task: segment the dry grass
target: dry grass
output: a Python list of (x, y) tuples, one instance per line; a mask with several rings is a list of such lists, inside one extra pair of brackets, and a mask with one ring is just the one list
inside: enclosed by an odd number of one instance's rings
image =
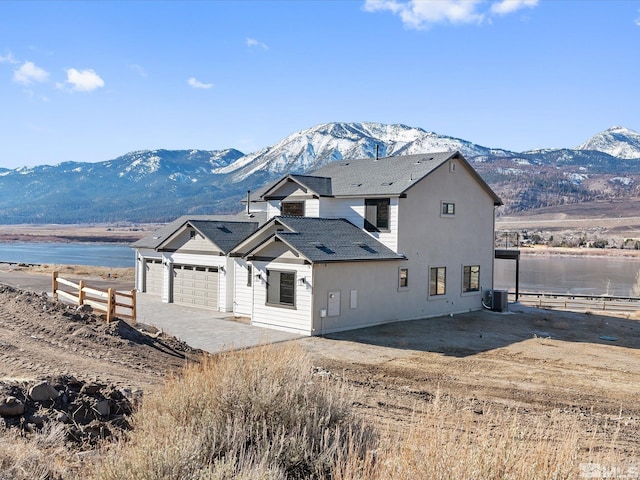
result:
[(245, 352), (223, 354), (188, 367), (181, 378), (170, 381), (160, 393), (147, 399), (133, 421), (135, 430), (127, 443), (119, 445), (95, 471), (92, 478), (104, 480), (145, 479), (310, 478), (326, 478), (347, 451), (350, 457), (362, 457), (373, 441), (372, 431), (350, 414), (350, 405), (343, 392), (327, 379), (313, 374), (312, 366), (299, 346), (264, 347)]
[(443, 479), (515, 479), (524, 480), (578, 478), (580, 462), (611, 462), (615, 457), (615, 437), (603, 446), (600, 428), (557, 411), (535, 415), (522, 415), (515, 409), (467, 400), (444, 398), (437, 394), (424, 410), (416, 412), (403, 431), (387, 431), (377, 436), (351, 413), (344, 383), (315, 375), (307, 358), (300, 348), (291, 345), (263, 348), (241, 353), (227, 353), (188, 368), (182, 377), (171, 380), (162, 392), (147, 399), (135, 418), (135, 430), (129, 440), (106, 451), (104, 460), (89, 477), (102, 480), (205, 479), (296, 479), (302, 478), (379, 480), (416, 478)]
[(5, 270), (26, 272), (35, 274), (50, 275), (54, 272), (58, 272), (62, 276), (64, 276), (110, 279), (126, 282), (133, 282), (135, 278), (135, 272), (133, 267), (108, 267), (75, 265), (61, 265), (53, 264), (27, 265), (23, 266), (19, 264), (0, 264), (0, 269)]
[(380, 446), (375, 463), (370, 466), (365, 476), (346, 476), (342, 478), (365, 478), (369, 480), (426, 478), (433, 480), (517, 479), (522, 480), (540, 480), (578, 478), (579, 463), (600, 461), (607, 456), (601, 453), (591, 454), (590, 442), (583, 443), (583, 427), (577, 421), (571, 420), (557, 412), (541, 416), (537, 423), (531, 423), (515, 409), (499, 408), (494, 411), (487, 405), (473, 405), (437, 396), (424, 412), (416, 412), (414, 420), (406, 430)]
[(61, 425), (45, 426), (42, 431), (38, 432), (27, 438), (12, 430), (0, 430), (0, 480), (24, 480), (70, 478), (73, 465), (77, 463), (71, 451), (65, 446), (65, 432)]

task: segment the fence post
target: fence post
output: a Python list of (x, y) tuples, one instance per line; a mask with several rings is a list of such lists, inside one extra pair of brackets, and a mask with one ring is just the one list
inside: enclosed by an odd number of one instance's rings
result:
[(134, 289), (132, 290), (131, 291), (131, 300), (132, 304), (131, 308), (132, 324), (136, 324), (137, 322), (136, 313), (136, 290)]
[(58, 301), (57, 288), (57, 281), (58, 273), (59, 272), (56, 271), (52, 272), (52, 296), (55, 301)]
[(108, 291), (107, 310), (107, 323), (111, 323), (110, 322), (114, 316), (115, 312), (114, 289), (109, 287)]
[(83, 288), (84, 290), (84, 281), (82, 280), (79, 281), (78, 301), (78, 305), (82, 306), (84, 304), (84, 300), (85, 294)]

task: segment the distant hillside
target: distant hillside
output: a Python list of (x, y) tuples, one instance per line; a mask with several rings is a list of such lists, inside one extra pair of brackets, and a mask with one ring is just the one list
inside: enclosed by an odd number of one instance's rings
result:
[(327, 123), (292, 134), (276, 144), (246, 155), (235, 149), (218, 151), (186, 150), (175, 151), (161, 150), (132, 152), (112, 160), (95, 163), (70, 162), (11, 170), (0, 168), (0, 223), (80, 223), (125, 221), (138, 222), (165, 222), (183, 214), (226, 213), (239, 211), (239, 202), (248, 189), (254, 190), (287, 172), (309, 172), (329, 162), (349, 158), (374, 157), (377, 145), (380, 157), (453, 150), (460, 150), (505, 202), (499, 213), (510, 213), (589, 200), (625, 198), (640, 196), (640, 134), (621, 127), (614, 127), (595, 136), (575, 149), (539, 150), (520, 153), (477, 145), (467, 141), (408, 126), (373, 123)]

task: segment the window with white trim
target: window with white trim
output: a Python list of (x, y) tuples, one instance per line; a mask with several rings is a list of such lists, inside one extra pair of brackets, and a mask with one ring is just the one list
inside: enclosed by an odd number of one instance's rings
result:
[(287, 271), (271, 270), (267, 269), (267, 304), (292, 307), (295, 307), (295, 287), (296, 275), (295, 271)]
[(463, 292), (477, 292), (480, 288), (479, 284), (480, 266), (478, 265), (473, 265), (471, 266), (464, 266), (463, 271)]
[(446, 294), (446, 267), (430, 267), (429, 296), (437, 296)]

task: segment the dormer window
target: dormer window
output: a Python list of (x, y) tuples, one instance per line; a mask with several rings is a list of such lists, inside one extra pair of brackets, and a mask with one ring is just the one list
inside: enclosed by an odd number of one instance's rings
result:
[(388, 231), (390, 227), (389, 217), (390, 217), (390, 198), (382, 198), (380, 199), (365, 199), (365, 219), (364, 223), (365, 229), (370, 232), (384, 231)]
[(286, 216), (297, 216), (304, 217), (304, 202), (302, 201), (300, 202), (281, 202), (281, 215)]

